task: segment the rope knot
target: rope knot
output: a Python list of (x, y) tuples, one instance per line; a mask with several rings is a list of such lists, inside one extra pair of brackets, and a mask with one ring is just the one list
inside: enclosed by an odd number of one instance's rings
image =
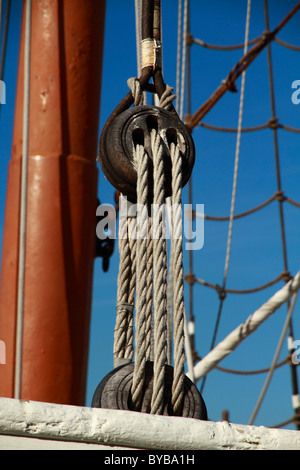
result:
[(185, 275), (185, 279), (188, 284), (193, 285), (194, 285), (195, 281), (195, 275), (192, 273), (188, 273)]
[(269, 42), (269, 38), (272, 38), (274, 36), (274, 32), (269, 30), (265, 30), (262, 34), (261, 38), (264, 44), (267, 44), (265, 43)]
[(174, 88), (169, 86), (170, 85), (166, 85), (165, 91), (163, 93), (160, 98), (160, 107), (168, 110), (169, 109), (171, 108), (173, 100), (175, 100), (177, 95), (173, 94), (174, 90)]
[(277, 129), (279, 126), (278, 119), (277, 117), (273, 117), (269, 119), (267, 125), (268, 123), (269, 128), (273, 129)]
[(185, 43), (187, 46), (191, 46), (193, 43), (193, 35), (190, 33), (186, 33), (185, 36)]
[(225, 300), (227, 293), (226, 295), (226, 290), (221, 286), (217, 284), (216, 285), (216, 290), (218, 294), (220, 301)]
[(286, 196), (284, 196), (284, 194), (282, 190), (279, 190), (275, 192), (275, 198), (280, 202), (284, 202), (286, 200)]
[(287, 283), (288, 282), (292, 279), (292, 277), (289, 271), (283, 271), (281, 274), (281, 279)]
[(232, 80), (230, 76), (229, 75), (226, 79), (222, 80), (222, 84), (224, 84), (227, 88), (229, 91), (233, 92), (237, 92), (237, 88), (234, 81)]

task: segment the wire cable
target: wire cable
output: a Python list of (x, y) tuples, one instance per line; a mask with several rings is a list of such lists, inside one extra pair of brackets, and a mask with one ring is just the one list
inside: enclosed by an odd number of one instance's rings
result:
[[(238, 127), (236, 145), (234, 169), (233, 183), (232, 192), (229, 224), (227, 241), (227, 245), (222, 288), (223, 291), (225, 289), (227, 280), (230, 258), (231, 250), (233, 227), (234, 213), (235, 207), (237, 183), (240, 151), (241, 135), (244, 105), (246, 71), (244, 70), (242, 74), (242, 78), (240, 99), (239, 108)], [(248, 0), (247, 7), (245, 33), (245, 38), (244, 55), (246, 55), (248, 49), (251, 7), (251, 0)], [(210, 349), (212, 350), (215, 344), (216, 339), (221, 317), (225, 296), (221, 296), (217, 317)], [(206, 379), (204, 376), (201, 386), (201, 392), (203, 391)]]
[(26, 250), (26, 235), (27, 213), (28, 156), (29, 148), (29, 126), (30, 70), (31, 36), (31, 10), (32, 4), (31, 0), (26, 0), (25, 13), (25, 37), (24, 60), (24, 90), (23, 113), (23, 132), (22, 155), (21, 178), (20, 207), (19, 249), (18, 276), (17, 307), (16, 341), (15, 358), (15, 371), (14, 398), (21, 399), (22, 374), (22, 360), (23, 338), (24, 305), (25, 301), (25, 272)]

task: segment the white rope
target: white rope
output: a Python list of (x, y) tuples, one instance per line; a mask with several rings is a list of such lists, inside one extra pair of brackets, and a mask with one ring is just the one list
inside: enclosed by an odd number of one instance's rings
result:
[(188, 17), (189, 5), (189, 0), (184, 0), (183, 24), (183, 28), (182, 39), (183, 43), (182, 52), (181, 75), (181, 84), (180, 95), (179, 110), (178, 114), (183, 121), (184, 105), (185, 86), (186, 68), (187, 38)]
[(22, 360), (23, 338), (24, 307), (25, 295), (25, 273), (26, 251), (26, 234), (27, 212), (27, 202), (28, 166), (29, 134), (30, 76), (31, 31), (31, 0), (26, 0), (25, 21), (25, 35), (24, 58), (24, 89), (23, 112), (23, 132), (22, 155), (21, 178), (20, 205), (19, 251), (18, 272), (17, 310), (16, 338), (15, 359), (15, 370), (14, 397), (21, 399), (22, 373)]
[[(142, 9), (141, 4), (142, 0), (135, 0), (135, 17), (136, 37), (136, 41), (137, 63), (137, 76), (140, 77), (142, 68), (142, 32), (141, 17), (142, 19), (141, 11)], [(147, 104), (147, 93), (143, 91), (143, 98), (144, 104)]]
[(153, 325), (153, 241), (151, 235), (151, 228), (152, 222), (151, 217), (148, 217), (148, 230), (147, 253), (147, 281), (146, 304), (146, 326), (145, 339), (146, 343), (145, 350), (146, 360), (153, 361), (154, 357), (154, 348)]
[[(241, 86), (238, 123), (235, 157), (234, 171), (231, 204), (229, 225), (228, 234), (226, 256), (225, 262), (224, 273), (223, 287), (225, 287), (228, 273), (232, 239), (233, 225), (236, 196), (237, 182), (239, 164), (240, 148), (242, 130), (242, 126), (244, 103), (245, 89), (246, 71), (243, 71), (242, 75)], [(249, 36), (250, 19), (251, 5), (251, 0), (248, 0), (247, 6), (246, 23), (245, 31), (244, 52), (244, 56), (248, 50)]]
[(146, 354), (146, 322), (147, 300), (147, 264), (148, 210), (147, 206), (148, 198), (148, 156), (143, 145), (137, 144), (135, 152), (135, 163), (137, 170), (137, 194), (138, 212), (137, 217), (138, 233), (136, 249), (136, 312), (135, 316), (136, 334), (135, 344), (136, 344), (135, 364), (133, 376), (132, 391), (132, 401), (136, 410), (140, 409), (142, 401), (145, 376)]
[[(173, 264), (172, 241), (172, 237), (170, 237), (169, 243), (170, 247), (168, 253), (168, 268), (167, 291), (167, 360), (168, 364), (172, 364), (173, 328), (173, 313), (174, 309), (173, 298), (174, 293), (173, 272)], [(172, 231), (172, 196), (167, 198), (167, 204), (168, 220)]]
[[(183, 121), (183, 108), (185, 84), (185, 73), (181, 73), (181, 58), (182, 60), (182, 71), (186, 69), (186, 52), (187, 50), (186, 37), (188, 29), (189, 9), (189, 2), (186, 2), (184, 6), (184, 29), (185, 31), (182, 35), (183, 11), (183, 4), (182, 0), (178, 0), (178, 17), (177, 40), (177, 48), (176, 71), (176, 91), (178, 106), (177, 110), (180, 117)], [(187, 364), (189, 375), (192, 381), (194, 376), (193, 369), (194, 365), (190, 337), (188, 332), (186, 316), (186, 312), (184, 312), (185, 320), (185, 330), (184, 334), (185, 342), (185, 349)], [(185, 52), (182, 58), (182, 56), (183, 44)], [(191, 229), (192, 220), (189, 225), (189, 231)]]
[[(132, 256), (128, 239), (128, 225), (131, 223), (128, 218), (127, 214), (123, 214), (121, 209), (119, 220), (119, 254), (120, 252), (119, 269), (117, 287), (117, 309), (116, 322), (114, 334), (114, 368), (121, 364), (118, 359), (128, 359), (127, 363), (133, 358), (133, 348), (129, 346), (133, 341), (129, 338), (133, 335), (132, 328), (134, 288), (134, 272), (132, 260)], [(120, 194), (120, 207), (122, 208), (124, 203), (123, 196)], [(125, 361), (120, 361), (124, 363)]]
[(270, 367), (269, 371), (258, 399), (248, 424), (253, 424), (253, 423), (261, 405), (269, 385), (275, 369), (281, 349), (289, 326), (294, 309), (297, 298), (298, 292), (296, 292), (293, 296), (291, 303), (289, 307), (287, 316), (283, 327), (277, 347)]
[(174, 332), (174, 371), (172, 393), (172, 403), (175, 414), (179, 414), (181, 410), (184, 394), (184, 366), (185, 362), (184, 339), (184, 319), (185, 321), (184, 294), (183, 265), (182, 236), (182, 207), (181, 203), (182, 187), (182, 157), (178, 145), (171, 143), (170, 147), (170, 151), (172, 162), (172, 203), (173, 207), (172, 214), (172, 253), (173, 285)]
[[(133, 328), (133, 308), (135, 299), (136, 283), (136, 238), (128, 236), (130, 250), (131, 268), (129, 284), (128, 299), (128, 303), (132, 308), (132, 313), (131, 311), (127, 313), (127, 324), (126, 339), (125, 352), (124, 357), (132, 360), (134, 352), (133, 339), (134, 339)], [(132, 233), (136, 224), (136, 220), (135, 217), (130, 217), (128, 223), (129, 233)]]
[(164, 180), (164, 164), (162, 156), (163, 147), (159, 133), (155, 129), (151, 129), (151, 138), (153, 158), (154, 195), (153, 200), (155, 211), (153, 218), (153, 274), (154, 296), (154, 372), (153, 391), (151, 403), (151, 414), (162, 414), (164, 387), (164, 367), (167, 362), (167, 329), (166, 325), (167, 311), (167, 287), (166, 283), (167, 277), (167, 267), (166, 244), (164, 229), (164, 219), (161, 210), (165, 201)]
[(234, 330), (198, 363), (194, 368), (194, 372), (195, 380), (198, 381), (216, 366), (221, 361), (237, 348), (239, 344), (251, 334), (280, 307), (292, 297), (300, 288), (300, 270), (283, 288), (278, 291), (264, 304), (260, 308), (250, 315), (246, 321), (240, 325)]
[(180, 97), (180, 80), (181, 60), (182, 36), (181, 37), (182, 26), (182, 0), (178, 0), (178, 18), (177, 39), (177, 49), (176, 70), (176, 93), (179, 100)]
[[(136, 238), (129, 235), (136, 229), (136, 219), (133, 217), (128, 217), (127, 209), (124, 214), (120, 210), (119, 227), (119, 251), (120, 255), (117, 294), (117, 309), (116, 322), (114, 334), (114, 368), (132, 360), (134, 352), (133, 347), (133, 309), (135, 293), (136, 275)], [(134, 77), (127, 79), (127, 84), (131, 91), (134, 98), (134, 105), (136, 106), (144, 104), (144, 96), (138, 79)], [(120, 205), (124, 204), (124, 198), (120, 194)]]
[(190, 339), (190, 335), (188, 331), (188, 327), (186, 315), (186, 310), (184, 313), (184, 330), (185, 346), (185, 350), (187, 365), (187, 375), (193, 383), (194, 381), (195, 383), (194, 370), (194, 366), (193, 357)]
[(137, 73), (138, 77), (140, 77), (141, 71), (141, 42), (142, 38), (141, 29), (141, 0), (135, 0), (135, 17), (136, 37), (136, 42), (137, 62)]

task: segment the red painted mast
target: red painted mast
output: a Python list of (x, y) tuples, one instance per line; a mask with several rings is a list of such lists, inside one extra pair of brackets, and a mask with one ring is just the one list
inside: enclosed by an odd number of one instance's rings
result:
[[(95, 251), (95, 233), (97, 194), (97, 170), (95, 161), (97, 150), (105, 8), (105, 0), (33, 0), (31, 36), (29, 146), (26, 254), (21, 394), (21, 399), (80, 405), (84, 405), (88, 352), (93, 266)], [(24, 44), (24, 17), (23, 19), (12, 153), (9, 168), (3, 241), (0, 293), (0, 338), (6, 345), (6, 365), (0, 365), (0, 397), (14, 397), (19, 229), (20, 197), (20, 177), (22, 152), (23, 78)]]

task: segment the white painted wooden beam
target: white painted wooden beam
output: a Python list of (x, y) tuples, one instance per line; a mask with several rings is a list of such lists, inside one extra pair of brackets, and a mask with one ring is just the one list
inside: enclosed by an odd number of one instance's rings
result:
[(223, 450), (227, 449), (238, 450), (300, 450), (300, 435), (299, 431), (273, 429), (222, 422), (202, 421), (189, 418), (159, 416), (127, 411), (102, 409), (17, 400), (6, 398), (0, 398), (0, 437), (9, 435), (70, 442), (80, 442), (136, 449), (201, 450)]
[(66, 451), (81, 450), (88, 450), (107, 451), (118, 452), (123, 450), (127, 451), (133, 449), (128, 448), (112, 446), (107, 446), (107, 445), (90, 443), (66, 441), (50, 439), (19, 436), (3, 435), (0, 434), (0, 451), (7, 450), (62, 450)]

